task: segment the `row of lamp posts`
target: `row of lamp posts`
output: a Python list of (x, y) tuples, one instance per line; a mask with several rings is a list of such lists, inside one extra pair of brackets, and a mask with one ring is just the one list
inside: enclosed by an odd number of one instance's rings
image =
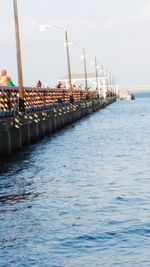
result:
[(80, 44), (72, 42), (68, 42), (68, 34), (67, 29), (58, 25), (41, 25), (40, 28), (41, 31), (44, 31), (51, 28), (55, 28), (57, 29), (64, 30), (65, 34), (65, 43), (67, 55), (68, 74), (69, 85), (70, 93), (72, 92), (71, 74), (71, 65), (70, 60), (69, 45), (75, 45), (82, 48), (83, 53), (82, 58), (83, 56), (84, 67), (84, 71), (85, 87), (86, 92), (88, 88), (87, 79), (87, 74), (86, 59), (85, 48)]
[[(19, 24), (18, 13), (17, 4), (17, 0), (13, 0), (14, 16), (15, 25), (16, 43), (17, 63), (18, 80), (19, 94), (19, 110), (20, 112), (24, 111), (24, 105), (23, 86), (23, 76), (22, 72), (21, 53), (20, 43)], [(61, 26), (57, 25), (41, 25), (40, 29), (43, 31), (44, 31), (51, 28), (55, 28), (61, 30), (63, 30), (65, 34), (65, 41), (67, 60), (68, 74), (69, 86), (70, 94), (72, 94), (71, 72), (70, 56), (69, 51), (69, 44), (77, 45), (78, 46), (82, 48), (83, 55), (84, 69), (85, 88), (86, 92), (88, 90), (87, 73), (86, 59), (85, 48), (81, 45), (77, 43), (69, 43), (68, 40), (68, 34), (67, 29)], [(99, 86), (98, 69), (97, 61), (96, 56), (94, 62), (95, 67), (96, 81), (97, 89), (100, 90)], [(106, 97), (106, 90), (105, 77), (103, 80), (104, 98)], [(108, 81), (112, 78), (107, 78), (110, 76), (106, 77), (107, 83), (111, 83)], [(100, 94), (99, 90), (98, 93)]]

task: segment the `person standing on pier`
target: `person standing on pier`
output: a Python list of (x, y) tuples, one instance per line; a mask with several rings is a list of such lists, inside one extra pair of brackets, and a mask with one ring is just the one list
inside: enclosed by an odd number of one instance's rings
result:
[(41, 88), (42, 86), (42, 82), (39, 80), (38, 80), (35, 85), (36, 88)]

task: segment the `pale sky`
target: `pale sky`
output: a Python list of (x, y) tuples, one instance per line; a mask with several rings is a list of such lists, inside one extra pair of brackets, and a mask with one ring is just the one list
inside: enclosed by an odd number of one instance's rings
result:
[[(106, 69), (116, 76), (117, 81), (120, 86), (143, 85), (150, 85), (150, 0), (54, 0), (18, 0), (18, 7), (20, 26), (22, 61), (24, 85), (29, 86), (33, 85), (38, 78), (45, 84), (51, 87), (56, 84), (56, 81), (67, 73), (66, 52), (64, 45), (64, 32), (57, 29), (51, 29), (44, 32), (39, 31), (39, 24), (57, 24), (67, 28), (69, 41), (80, 43), (85, 47), (87, 56), (87, 67), (89, 72), (94, 72), (94, 67), (90, 65), (90, 61), (96, 56), (99, 65), (103, 64)], [(7, 69), (8, 73), (12, 78), (15, 84), (17, 84), (16, 55), (14, 26), (13, 13), (13, 0), (0, 0), (0, 43), (1, 47), (0, 52), (0, 69)], [(80, 48), (72, 45), (70, 48), (72, 72), (83, 72), (83, 63), (80, 58), (82, 52)]]

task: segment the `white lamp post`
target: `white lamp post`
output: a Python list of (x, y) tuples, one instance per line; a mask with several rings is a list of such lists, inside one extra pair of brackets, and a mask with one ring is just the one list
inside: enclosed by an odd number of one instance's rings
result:
[(72, 89), (71, 78), (71, 71), (70, 56), (69, 51), (68, 38), (68, 34), (67, 29), (61, 26), (57, 25), (41, 25), (40, 28), (41, 31), (44, 31), (48, 29), (55, 28), (61, 30), (63, 30), (65, 34), (65, 38), (66, 50), (67, 58), (68, 74), (69, 86), (70, 94), (72, 93)]
[(82, 45), (75, 42), (70, 42), (67, 44), (71, 45), (75, 45), (82, 48), (83, 54), (81, 57), (82, 60), (83, 58), (84, 64), (84, 73), (85, 84), (85, 88), (86, 92), (88, 89), (87, 74), (87, 69), (86, 58), (85, 49)]
[(82, 47), (83, 52), (83, 56), (82, 56), (84, 63), (84, 71), (85, 85), (85, 90), (88, 91), (88, 87), (87, 74), (87, 68), (86, 59), (85, 48), (83, 46), (79, 45), (78, 46)]
[(99, 66), (97, 64), (97, 60), (95, 56), (94, 60), (95, 61), (90, 63), (90, 64), (95, 66), (95, 70), (96, 80), (96, 86), (98, 91), (99, 97), (100, 95), (99, 81), (98, 72)]
[(99, 92), (99, 88), (98, 75), (98, 69), (97, 60), (95, 56), (95, 69), (96, 77), (97, 89)]

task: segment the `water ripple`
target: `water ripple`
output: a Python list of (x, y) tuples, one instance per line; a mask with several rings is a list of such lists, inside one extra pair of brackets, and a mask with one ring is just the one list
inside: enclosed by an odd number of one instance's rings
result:
[(44, 138), (39, 144), (30, 146), (22, 151), (0, 161), (0, 267), (28, 267), (32, 266), (41, 267), (95, 267), (99, 266), (114, 267), (118, 266), (125, 267), (133, 266), (140, 267), (150, 267), (149, 255), (150, 237), (150, 180), (149, 176), (150, 170), (150, 140), (149, 136), (150, 128), (149, 120), (150, 116), (150, 98), (140, 98), (133, 101), (120, 101), (84, 119), (49, 138)]

